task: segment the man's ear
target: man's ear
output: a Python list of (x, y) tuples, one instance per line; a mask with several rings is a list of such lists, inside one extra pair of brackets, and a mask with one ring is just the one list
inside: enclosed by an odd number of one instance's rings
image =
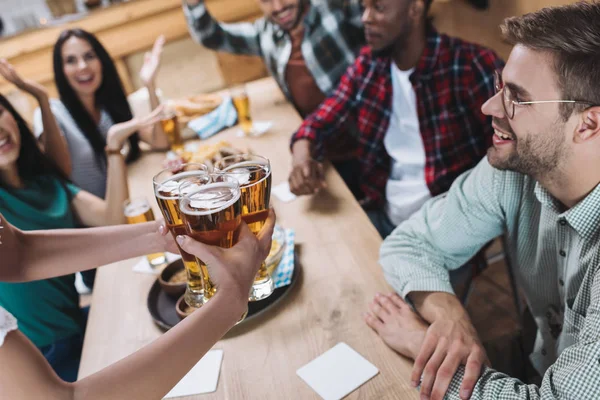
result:
[(574, 139), (576, 143), (582, 143), (586, 141), (593, 140), (600, 137), (600, 106), (595, 106), (585, 110), (581, 115), (581, 117), (577, 126)]

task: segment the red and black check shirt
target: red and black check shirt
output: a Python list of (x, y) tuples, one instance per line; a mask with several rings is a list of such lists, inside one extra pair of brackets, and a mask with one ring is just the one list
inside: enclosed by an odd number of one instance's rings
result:
[[(492, 135), (491, 118), (485, 116), (481, 111), (482, 104), (495, 94), (494, 71), (503, 69), (503, 62), (492, 50), (438, 33), (430, 26), (427, 36), (427, 44), (419, 62), (410, 78), (416, 94), (419, 122), (426, 155), (425, 172), (426, 182), (432, 195), (437, 195), (448, 190), (455, 178), (465, 171), (475, 166), (484, 155), (491, 144)], [(369, 47), (364, 47), (355, 62), (342, 77), (336, 90), (303, 123), (292, 139), (292, 143), (300, 139), (307, 139), (313, 141), (314, 157), (322, 157), (325, 146), (330, 147), (341, 127), (349, 120), (356, 124), (359, 132), (357, 154), (361, 166), (359, 181), (364, 197), (361, 202), (366, 208), (379, 207), (385, 203), (385, 189), (391, 166), (391, 159), (383, 145), (392, 112), (393, 89), (391, 78), (391, 58), (374, 56)]]

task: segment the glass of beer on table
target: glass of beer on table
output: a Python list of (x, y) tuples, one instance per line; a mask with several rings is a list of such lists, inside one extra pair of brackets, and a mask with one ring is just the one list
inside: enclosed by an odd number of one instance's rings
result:
[[(206, 166), (202, 164), (189, 163), (181, 165), (176, 171), (169, 169), (163, 170), (153, 178), (154, 191), (157, 202), (165, 220), (166, 224), (174, 238), (180, 235), (187, 235), (186, 231), (178, 203), (180, 199), (179, 187), (183, 182), (188, 181), (194, 182), (199, 185), (206, 184), (211, 180)], [(192, 307), (199, 308), (207, 301), (204, 295), (204, 282), (205, 278), (201, 267), (194, 256), (182, 250), (178, 245), (179, 250), (182, 257), (188, 278), (187, 286), (185, 296), (186, 303)]]
[[(147, 199), (144, 197), (138, 197), (140, 198), (135, 198), (125, 201), (124, 206), (124, 213), (128, 224), (144, 223), (155, 220), (154, 214)], [(165, 253), (161, 252), (147, 255), (147, 259), (151, 267), (155, 268), (160, 266), (166, 264), (166, 257)]]
[(253, 125), (251, 116), (250, 111), (250, 103), (249, 98), (246, 91), (245, 86), (240, 85), (232, 88), (230, 91), (233, 103), (236, 109), (238, 116), (238, 122), (243, 131), (245, 135), (251, 134), (253, 129)]
[[(271, 186), (271, 168), (269, 160), (261, 156), (249, 154), (242, 154), (225, 157), (215, 163), (215, 172), (225, 174), (236, 178), (239, 182), (241, 194), (241, 216), (255, 235), (259, 233), (264, 225), (269, 213)], [(249, 295), (249, 301), (257, 301), (266, 298), (274, 292), (274, 284), (263, 260)]]
[[(211, 174), (209, 183), (199, 184), (192, 181), (187, 181), (181, 184), (179, 191), (181, 195), (179, 202), (179, 206), (187, 235), (198, 241), (209, 245), (227, 248), (232, 247), (237, 239), (236, 232), (241, 222), (240, 186), (237, 180), (230, 176), (219, 174)], [(216, 289), (211, 281), (207, 266), (201, 259), (195, 258), (203, 271), (205, 301), (209, 300), (215, 293)]]
[(176, 153), (180, 153), (183, 152), (184, 146), (179, 126), (177, 115), (173, 109), (166, 108), (163, 112), (160, 123), (166, 136), (170, 146), (171, 150)]

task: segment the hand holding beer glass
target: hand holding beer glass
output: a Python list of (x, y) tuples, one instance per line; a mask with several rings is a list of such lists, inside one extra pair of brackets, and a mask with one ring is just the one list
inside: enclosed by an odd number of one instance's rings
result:
[[(154, 214), (147, 199), (143, 197), (127, 200), (124, 205), (124, 213), (128, 224), (144, 223), (155, 220)], [(155, 253), (147, 255), (147, 259), (151, 267), (155, 268), (160, 266), (166, 264), (166, 254), (162, 252), (160, 253)]]
[(249, 98), (243, 85), (239, 85), (232, 88), (230, 91), (233, 103), (236, 109), (238, 116), (238, 122), (244, 133), (247, 136), (251, 134), (253, 130), (253, 124), (250, 112), (250, 103)]
[[(257, 235), (264, 225), (269, 213), (271, 185), (271, 169), (269, 160), (260, 156), (248, 154), (243, 154), (226, 157), (218, 161), (215, 165), (216, 172), (235, 177), (239, 183), (241, 194), (241, 218), (246, 222), (253, 233)], [(249, 295), (249, 301), (257, 301), (266, 298), (274, 292), (274, 284), (263, 260)]]
[[(217, 174), (211, 174), (209, 183), (199, 184), (188, 181), (182, 183), (179, 190), (181, 194), (179, 206), (187, 235), (196, 240), (205, 244), (225, 248), (231, 248), (237, 240), (237, 231), (241, 223), (240, 186), (236, 179), (230, 176)], [(203, 260), (196, 258), (198, 264), (203, 272), (205, 301), (207, 301), (215, 294), (216, 290), (210, 279), (208, 266)]]
[[(200, 184), (207, 184), (210, 180), (206, 166), (202, 164), (187, 163), (182, 165), (176, 172), (169, 169), (163, 170), (153, 178), (153, 184), (156, 198), (166, 224), (174, 238), (180, 235), (186, 235), (186, 231), (178, 203), (180, 199), (179, 186), (185, 181), (191, 181)], [(185, 295), (186, 303), (192, 307), (198, 308), (203, 305), (206, 301), (204, 294), (204, 281), (209, 280), (208, 276), (204, 277), (201, 267), (194, 256), (182, 250), (178, 244), (178, 246), (188, 277), (188, 282)]]

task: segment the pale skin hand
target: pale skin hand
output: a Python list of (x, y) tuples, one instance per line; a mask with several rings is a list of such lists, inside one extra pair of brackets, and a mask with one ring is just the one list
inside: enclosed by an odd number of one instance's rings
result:
[[(217, 292), (223, 290), (243, 296), (248, 294), (261, 262), (265, 260), (271, 248), (271, 240), (275, 223), (275, 212), (271, 209), (267, 220), (261, 231), (257, 236), (258, 241), (244, 240), (248, 237), (254, 236), (246, 224), (242, 222), (239, 231), (239, 243), (240, 251), (234, 253), (219, 247), (205, 245), (186, 236), (178, 236), (177, 240), (184, 251), (194, 254), (203, 253), (201, 259), (205, 262), (217, 288)], [(242, 269), (228, 268), (227, 265), (238, 265), (247, 262), (248, 254), (256, 254), (256, 269)]]
[(67, 143), (65, 139), (62, 135), (50, 106), (46, 88), (33, 80), (23, 79), (6, 59), (0, 59), (0, 74), (8, 81), (12, 83), (21, 90), (31, 95), (38, 101), (41, 112), (44, 131), (41, 136), (41, 146), (45, 153), (54, 161), (56, 165), (66, 176), (70, 176), (72, 168), (70, 156)]
[[(444, 319), (437, 321), (430, 325), (415, 313), (397, 294), (393, 293), (389, 295), (377, 294), (370, 306), (370, 311), (364, 314), (365, 321), (384, 341), (390, 347), (402, 355), (415, 360), (413, 371), (411, 378), (413, 386), (417, 387), (422, 375), (421, 390), (422, 399), (429, 398), (435, 400), (443, 398), (452, 379), (459, 365), (464, 364), (471, 369), (471, 376), (465, 375), (461, 388), (460, 396), (464, 399), (468, 398), (480, 374), (482, 363), (488, 363), (485, 353), (472, 326), (465, 326), (465, 322), (469, 322), (468, 318)], [(475, 362), (480, 359), (479, 365)]]
[[(275, 221), (272, 212), (263, 230), (257, 238), (246, 226), (242, 227), (239, 242), (231, 249), (217, 249), (205, 245), (195, 246), (188, 237), (184, 243), (187, 251), (204, 260), (210, 260), (210, 265), (217, 274), (212, 276), (219, 289), (216, 295), (209, 302), (152, 343), (118, 362), (109, 366), (94, 374), (74, 383), (66, 383), (60, 380), (33, 344), (19, 331), (9, 333), (4, 344), (0, 349), (0, 385), (4, 397), (13, 399), (81, 399), (92, 400), (99, 399), (136, 400), (161, 399), (236, 322), (247, 306), (248, 292), (261, 262), (268, 253), (271, 245), (270, 238)], [(167, 368), (155, 368), (158, 364), (170, 366)], [(63, 261), (67, 260), (72, 261), (65, 253)], [(75, 249), (80, 252), (81, 246)]]
[[(151, 52), (145, 53), (144, 62), (139, 74), (141, 81), (148, 91), (150, 106), (151, 109), (156, 109), (160, 104), (159, 100), (156, 94), (156, 76), (160, 67), (162, 51), (165, 43), (165, 35), (160, 35), (155, 41)], [(168, 140), (162, 128), (162, 124), (155, 124), (142, 127), (139, 131), (141, 139), (150, 145), (154, 149), (164, 150), (168, 148)]]
[(434, 399), (442, 399), (452, 378), (460, 365), (465, 365), (465, 372), (460, 390), (460, 399), (468, 399), (481, 373), (483, 365), (490, 365), (486, 353), (466, 311), (455, 296), (449, 293), (433, 292), (414, 292), (409, 294), (419, 314), (427, 321), (431, 323), (428, 329), (422, 346), (414, 364), (411, 380), (415, 387), (422, 375), (421, 394)]
[(364, 313), (363, 317), (365, 321), (384, 341), (387, 345), (402, 355), (414, 360), (418, 354), (426, 334), (428, 324), (417, 315), (395, 292), (388, 295), (378, 293), (369, 306), (369, 312)]
[(292, 146), (292, 171), (288, 179), (291, 192), (297, 195), (304, 195), (315, 194), (327, 187), (324, 177), (323, 164), (313, 159), (311, 155), (311, 143), (307, 140), (299, 140)]
[(121, 149), (126, 140), (134, 133), (141, 128), (153, 125), (160, 121), (164, 108), (162, 105), (156, 108), (152, 113), (140, 119), (134, 118), (128, 121), (111, 126), (107, 134), (107, 149), (114, 150)]

